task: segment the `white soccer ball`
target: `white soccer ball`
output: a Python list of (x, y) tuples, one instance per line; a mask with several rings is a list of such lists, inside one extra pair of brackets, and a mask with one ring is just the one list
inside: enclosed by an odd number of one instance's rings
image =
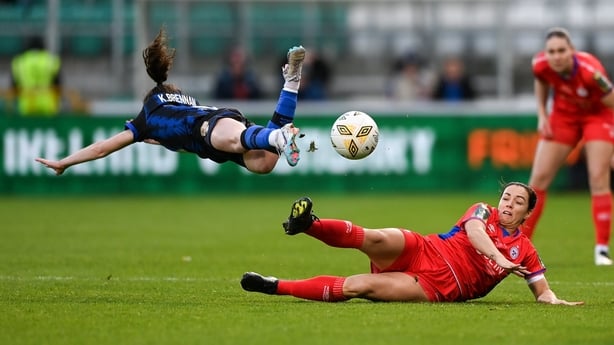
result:
[(355, 160), (365, 158), (373, 152), (378, 144), (379, 134), (378, 126), (371, 116), (361, 111), (348, 111), (336, 119), (331, 129), (330, 137), (333, 148), (342, 156), (348, 159)]

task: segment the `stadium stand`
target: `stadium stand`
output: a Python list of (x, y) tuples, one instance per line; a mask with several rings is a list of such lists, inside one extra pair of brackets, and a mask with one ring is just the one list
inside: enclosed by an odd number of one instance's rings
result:
[[(259, 70), (264, 71), (264, 86), (269, 86), (272, 93), (276, 90), (275, 66), (284, 50), (297, 43), (316, 48), (334, 63), (335, 76), (331, 91), (334, 97), (350, 97), (358, 95), (377, 97), (382, 95), (384, 79), (392, 60), (409, 51), (420, 51), (435, 66), (448, 55), (462, 56), (471, 72), (475, 75), (482, 94), (495, 97), (511, 97), (529, 92), (531, 76), (527, 64), (532, 54), (541, 48), (543, 34), (548, 27), (556, 25), (569, 28), (579, 49), (591, 50), (604, 61), (610, 71), (614, 69), (614, 24), (609, 15), (614, 12), (614, 2), (607, 0), (521, 0), (510, 2), (491, 0), (382, 0), (378, 1), (352, 0), (323, 1), (255, 0), (251, 1), (229, 0), (31, 0), (26, 8), (19, 2), (0, 2), (0, 63), (6, 63), (23, 48), (24, 39), (31, 33), (48, 32), (48, 38), (67, 63), (68, 74), (81, 77), (70, 80), (90, 98), (102, 98), (130, 94), (133, 88), (131, 67), (143, 41), (139, 42), (139, 31), (151, 38), (162, 24), (166, 24), (179, 54), (175, 77), (184, 81), (198, 76), (202, 79), (210, 78), (219, 66), (219, 61), (228, 48), (236, 43), (244, 43)], [(205, 96), (207, 89), (203, 82), (188, 83), (199, 88), (196, 92)], [(0, 71), (0, 81), (7, 76), (4, 71)], [(503, 58), (502, 49), (511, 56)]]

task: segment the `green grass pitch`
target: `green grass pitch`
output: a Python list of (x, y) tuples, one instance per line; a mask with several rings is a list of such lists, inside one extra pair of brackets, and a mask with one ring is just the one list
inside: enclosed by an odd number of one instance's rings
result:
[[(291, 202), (301, 195), (170, 197), (31, 198), (27, 197), (0, 197), (0, 344), (404, 344), (614, 344), (614, 268), (593, 266), (593, 232), (588, 194), (552, 194), (534, 241), (548, 269), (547, 277), (559, 297), (587, 302), (583, 307), (537, 305), (523, 280), (510, 276), (486, 298), (459, 304), (427, 304), (377, 303), (361, 300), (332, 304), (243, 292), (238, 281), (246, 270), (286, 278), (305, 278), (319, 274), (346, 275), (368, 271), (367, 258), (357, 251), (331, 248), (305, 235), (284, 236), (280, 223), (288, 215)], [(497, 194), (489, 195), (312, 195), (317, 215), (324, 218), (345, 218), (367, 227), (403, 226), (421, 233), (446, 232), (471, 203), (481, 201), (497, 204)]]

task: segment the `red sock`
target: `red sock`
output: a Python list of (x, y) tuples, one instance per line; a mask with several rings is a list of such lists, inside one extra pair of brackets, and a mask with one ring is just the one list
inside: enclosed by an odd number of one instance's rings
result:
[(346, 248), (361, 248), (364, 238), (364, 230), (362, 227), (355, 225), (348, 221), (333, 219), (322, 219), (318, 221), (314, 221), (310, 228), (306, 233), (307, 234), (333, 247)]
[(592, 215), (595, 228), (596, 244), (607, 245), (609, 244), (611, 229), (612, 196), (610, 192), (606, 194), (596, 195), (591, 196), (592, 204)]
[(536, 225), (540, 218), (544, 208), (547, 195), (547, 191), (533, 188), (536, 193), (537, 197), (537, 202), (531, 214), (521, 227), (522, 232), (529, 238), (532, 238)]
[(278, 280), (277, 295), (291, 295), (298, 298), (318, 301), (333, 302), (344, 301), (348, 299), (343, 294), (343, 285), (346, 278), (333, 276), (317, 276), (312, 278), (303, 280)]

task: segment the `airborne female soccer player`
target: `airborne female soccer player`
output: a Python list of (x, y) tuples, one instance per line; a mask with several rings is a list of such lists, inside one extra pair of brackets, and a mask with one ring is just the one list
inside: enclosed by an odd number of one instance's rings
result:
[(281, 70), (285, 81), (273, 117), (265, 127), (254, 124), (236, 109), (200, 106), (194, 98), (184, 94), (176, 86), (165, 83), (174, 58), (174, 49), (167, 48), (167, 36), (163, 27), (156, 38), (143, 52), (143, 56), (147, 73), (157, 85), (149, 91), (144, 100), (142, 110), (136, 118), (127, 122), (123, 131), (109, 138), (92, 144), (58, 161), (41, 158), (35, 160), (61, 175), (70, 166), (105, 157), (110, 154), (136, 142), (143, 142), (162, 145), (169, 150), (191, 152), (204, 159), (210, 159), (218, 163), (233, 162), (254, 173), (263, 174), (271, 172), (279, 159), (280, 153), (284, 155), (290, 166), (295, 166), (299, 160), (299, 150), (295, 142), (295, 138), (299, 131), (292, 123), (294, 118), (305, 50), (302, 46), (294, 47), (287, 52), (288, 62)]

